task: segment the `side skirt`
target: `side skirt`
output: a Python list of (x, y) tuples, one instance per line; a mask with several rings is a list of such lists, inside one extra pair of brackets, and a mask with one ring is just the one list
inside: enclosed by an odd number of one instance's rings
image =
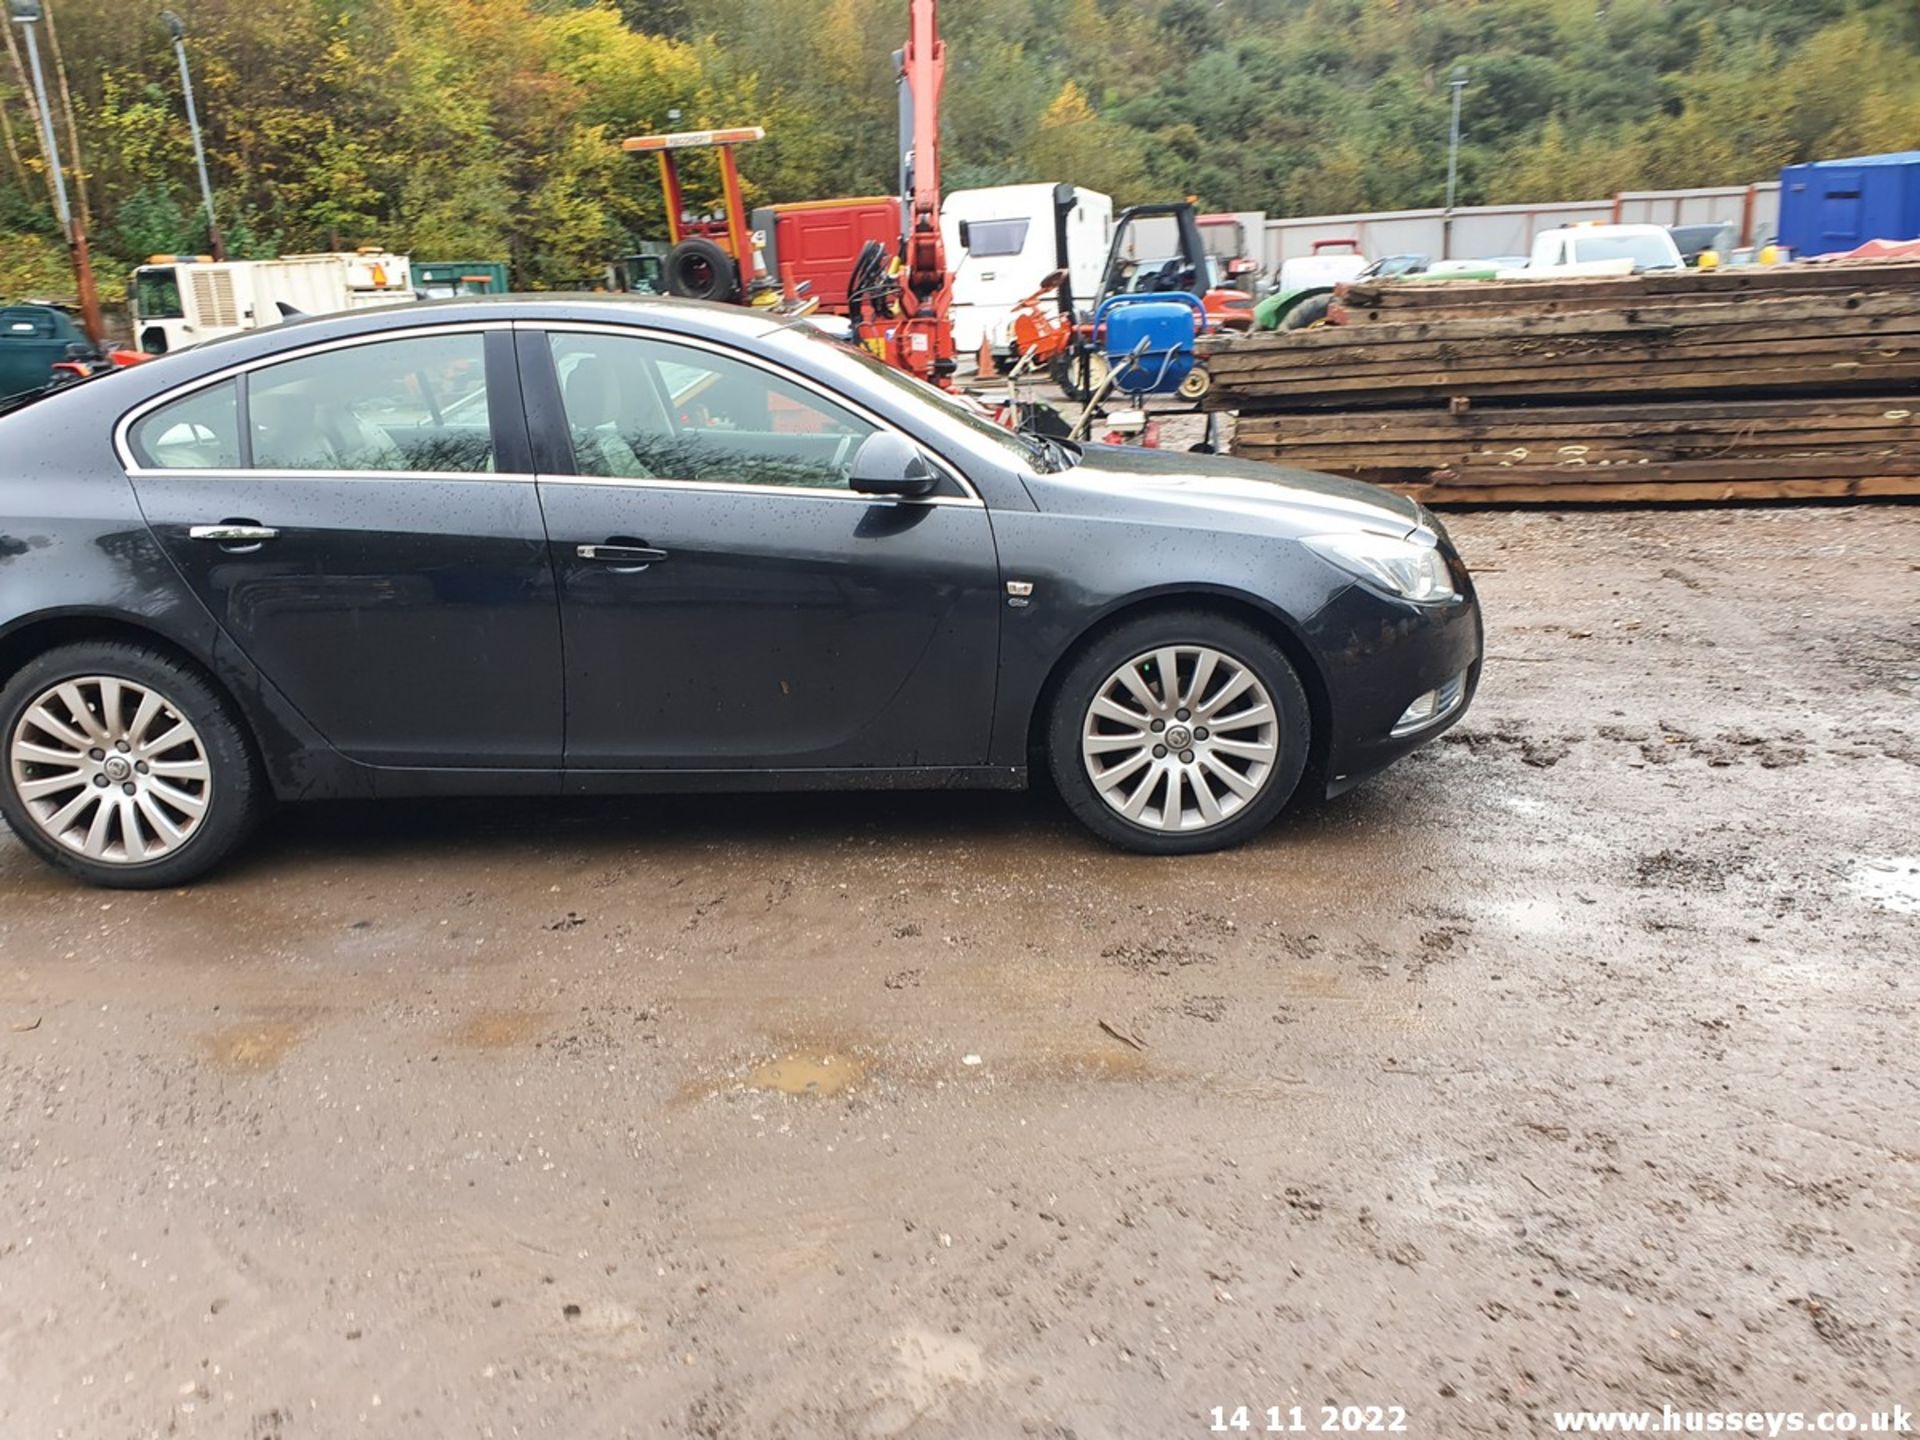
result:
[(1019, 790), (1028, 786), (1028, 772), (1025, 766), (966, 766), (952, 767), (851, 768), (766, 770), (530, 770), (373, 767), (373, 793), (380, 797), (415, 796), (594, 795), (697, 792), (739, 792), (956, 789)]

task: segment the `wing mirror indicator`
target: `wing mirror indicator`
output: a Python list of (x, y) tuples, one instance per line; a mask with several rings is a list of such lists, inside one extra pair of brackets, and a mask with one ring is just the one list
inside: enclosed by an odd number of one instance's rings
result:
[(913, 443), (894, 433), (882, 431), (867, 437), (856, 453), (849, 471), (849, 487), (857, 493), (898, 498), (912, 498), (930, 494), (938, 485), (938, 474), (925, 455)]

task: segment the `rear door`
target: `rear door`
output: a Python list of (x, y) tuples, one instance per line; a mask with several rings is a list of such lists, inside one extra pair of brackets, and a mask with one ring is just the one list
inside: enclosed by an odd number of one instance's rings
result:
[(885, 423), (811, 383), (729, 349), (636, 329), (522, 330), (522, 365), (535, 411), (554, 418), (541, 432), (541, 492), (560, 584), (567, 668), (569, 771), (640, 769), (814, 769), (976, 766), (986, 760), (997, 666), (999, 572), (987, 510), (961, 482), (948, 476), (946, 495), (905, 503), (854, 494), (846, 477), (858, 445)]
[(562, 744), (560, 642), (555, 586), (530, 462), (510, 329), (469, 326), (373, 337), (268, 362), (135, 413), (123, 428), (123, 454), (146, 519), (176, 567), (240, 648), (338, 750), (368, 764), (397, 767), (558, 769)]

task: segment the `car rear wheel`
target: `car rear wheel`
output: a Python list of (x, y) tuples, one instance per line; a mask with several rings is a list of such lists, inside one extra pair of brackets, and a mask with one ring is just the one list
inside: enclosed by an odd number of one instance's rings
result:
[(1059, 687), (1049, 728), (1049, 762), (1056, 784), (1076, 816), (1099, 836), (1124, 848), (1155, 854), (1194, 853), (1237, 845), (1266, 826), (1291, 798), (1306, 767), (1311, 721), (1305, 693), (1291, 663), (1271, 640), (1246, 624), (1204, 611), (1179, 611), (1144, 617), (1111, 630), (1074, 661)]
[(20, 840), (52, 865), (91, 883), (116, 888), (152, 888), (178, 884), (201, 875), (225, 858), (254, 826), (265, 794), (244, 733), (223, 698), (197, 672), (154, 650), (121, 642), (88, 642), (52, 650), (24, 666), (0, 692), (0, 737), (5, 737), (0, 812)]

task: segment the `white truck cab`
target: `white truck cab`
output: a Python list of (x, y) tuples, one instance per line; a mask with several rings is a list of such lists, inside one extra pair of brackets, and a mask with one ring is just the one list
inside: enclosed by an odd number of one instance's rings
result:
[(1667, 228), (1650, 224), (1594, 225), (1571, 226), (1545, 231), (1536, 236), (1529, 262), (1524, 268), (1501, 273), (1500, 278), (1529, 278), (1618, 275), (1647, 271), (1684, 270), (1685, 261)]
[[(956, 351), (965, 355), (978, 350), (984, 337), (996, 352), (1009, 346), (1012, 314), (1059, 264), (1055, 220), (1056, 185), (1048, 183), (1025, 183), (951, 192), (942, 203), (942, 234), (953, 273), (951, 313)], [(1109, 195), (1079, 188), (1065, 217), (1069, 280), (1075, 298), (1083, 303), (1099, 289), (1113, 223), (1113, 203)]]
[(150, 354), (164, 353), (235, 333), (280, 322), (282, 302), (301, 314), (317, 315), (414, 301), (410, 258), (371, 248), (357, 251), (290, 256), (269, 260), (221, 262), (194, 256), (154, 256), (149, 264), (135, 269), (130, 286), (136, 347)]

